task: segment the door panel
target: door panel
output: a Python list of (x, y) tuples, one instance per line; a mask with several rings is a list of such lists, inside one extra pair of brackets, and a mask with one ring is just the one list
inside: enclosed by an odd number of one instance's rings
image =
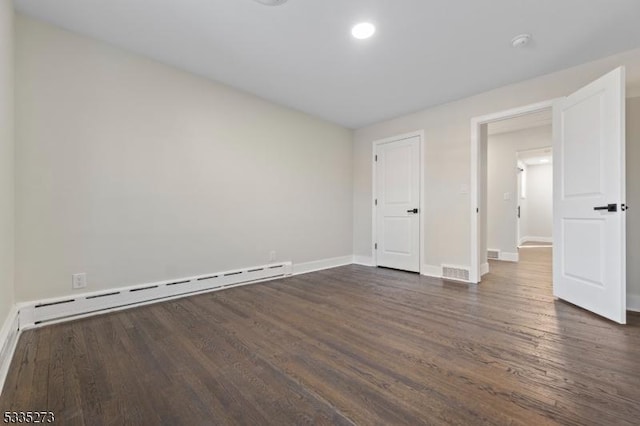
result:
[(603, 195), (602, 178), (602, 151), (604, 142), (601, 113), (603, 109), (603, 97), (606, 92), (599, 91), (590, 96), (586, 97), (574, 105), (568, 104), (563, 112), (564, 128), (563, 138), (564, 142), (564, 155), (562, 156), (565, 173), (565, 178), (563, 182), (563, 191), (564, 197), (578, 197), (594, 195)]
[(376, 152), (378, 159), (376, 163), (376, 228), (377, 244), (376, 257), (377, 265), (410, 271), (419, 272), (419, 240), (420, 212), (414, 213), (409, 211), (418, 208), (420, 204), (419, 182), (420, 176), (420, 140), (418, 136), (414, 137), (377, 145)]
[[(625, 89), (624, 68), (618, 68), (566, 98), (558, 101), (554, 107), (554, 217), (554, 233), (556, 237), (554, 255), (554, 295), (600, 315), (620, 323), (626, 323), (625, 215), (623, 206), (625, 202), (625, 135), (624, 131), (625, 109)], [(616, 204), (616, 211), (609, 211), (606, 206)]]
[(411, 255), (411, 243), (412, 239), (407, 237), (411, 235), (412, 229), (412, 220), (408, 217), (385, 217), (384, 233), (382, 240), (384, 243), (383, 249), (385, 253), (393, 254)]
[[(564, 265), (563, 270), (565, 275), (586, 284), (594, 285), (601, 288), (604, 287), (603, 265), (601, 260), (605, 258), (604, 248), (605, 236), (605, 221), (601, 219), (564, 219), (563, 228), (564, 234), (562, 239), (564, 242)], [(592, 259), (597, 259), (600, 261), (587, 263), (583, 262), (585, 258)]]
[(403, 144), (399, 146), (388, 146), (383, 149), (384, 172), (385, 180), (383, 184), (385, 191), (386, 205), (412, 203), (412, 172), (411, 168), (412, 164), (411, 160), (412, 148)]

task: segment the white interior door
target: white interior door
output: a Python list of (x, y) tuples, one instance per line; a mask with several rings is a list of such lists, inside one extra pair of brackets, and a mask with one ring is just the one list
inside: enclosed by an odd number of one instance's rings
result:
[(419, 272), (420, 257), (419, 253), (420, 215), (420, 138), (416, 136), (405, 139), (376, 145), (376, 153), (377, 157), (376, 166), (376, 239), (377, 247), (375, 251), (377, 265), (387, 267), (410, 271)]
[(626, 323), (625, 206), (625, 68), (618, 68), (566, 98), (559, 100), (554, 106), (553, 126), (554, 130), (554, 269), (553, 290), (555, 296), (619, 323)]

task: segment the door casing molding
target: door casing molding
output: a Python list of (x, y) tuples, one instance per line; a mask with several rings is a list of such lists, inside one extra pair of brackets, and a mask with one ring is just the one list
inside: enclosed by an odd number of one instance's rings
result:
[(471, 172), (470, 187), (470, 264), (470, 272), (469, 281), (473, 283), (479, 283), (481, 279), (481, 263), (479, 258), (480, 252), (480, 225), (479, 220), (481, 215), (478, 210), (480, 207), (480, 183), (482, 179), (480, 175), (481, 167), (480, 149), (481, 137), (481, 126), (489, 123), (517, 117), (546, 110), (551, 109), (558, 98), (498, 112), (486, 115), (471, 118), (471, 161), (470, 168)]

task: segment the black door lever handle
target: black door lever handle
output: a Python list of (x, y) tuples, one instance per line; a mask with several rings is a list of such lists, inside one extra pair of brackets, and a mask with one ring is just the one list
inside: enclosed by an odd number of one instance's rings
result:
[(418, 208), (413, 208), (415, 209), (407, 210), (407, 213), (412, 213), (417, 214), (419, 212)]
[(617, 212), (617, 204), (609, 204), (605, 206), (594, 207), (594, 210), (598, 211), (605, 210), (609, 212)]

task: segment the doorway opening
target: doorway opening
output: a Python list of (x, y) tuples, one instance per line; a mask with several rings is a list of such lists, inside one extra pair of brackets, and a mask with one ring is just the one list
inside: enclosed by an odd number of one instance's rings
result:
[[(517, 235), (518, 251), (534, 248), (552, 248), (553, 236), (553, 155), (551, 145), (540, 149), (521, 151), (517, 153), (517, 214)], [(549, 124), (549, 134), (551, 129)]]
[[(481, 184), (483, 195), (483, 219), (480, 224), (481, 234), (487, 236), (481, 242), (480, 251), (486, 251), (486, 260), (482, 258), (483, 263), (493, 260), (515, 262), (519, 262), (520, 246), (532, 243), (552, 243), (552, 172), (551, 168), (552, 118), (551, 110), (547, 108), (541, 111), (485, 124), (487, 137), (481, 141), (480, 160), (482, 173)], [(487, 264), (482, 270), (486, 273), (489, 268)]]
[[(489, 190), (488, 180), (489, 166), (488, 162), (490, 127), (494, 136), (514, 130), (520, 130), (531, 127), (533, 122), (551, 117), (554, 100), (544, 102), (472, 119), (471, 146), (471, 169), (472, 174), (471, 191), (471, 257), (470, 282), (479, 283), (482, 276), (489, 272), (489, 249), (496, 249), (489, 246)], [(493, 256), (503, 260), (518, 261), (517, 214), (517, 176), (517, 159), (518, 143), (505, 143), (510, 152), (499, 155), (506, 158), (506, 175), (512, 177), (499, 183), (506, 186), (507, 190), (498, 192), (495, 198), (503, 200), (492, 203), (494, 207), (504, 215), (495, 219), (498, 227), (504, 231), (496, 234), (503, 240), (508, 248), (502, 255), (491, 252)], [(549, 144), (544, 142), (530, 148), (541, 148)], [(552, 129), (552, 122), (548, 120), (547, 125)], [(508, 225), (504, 225), (504, 220), (508, 221)]]

